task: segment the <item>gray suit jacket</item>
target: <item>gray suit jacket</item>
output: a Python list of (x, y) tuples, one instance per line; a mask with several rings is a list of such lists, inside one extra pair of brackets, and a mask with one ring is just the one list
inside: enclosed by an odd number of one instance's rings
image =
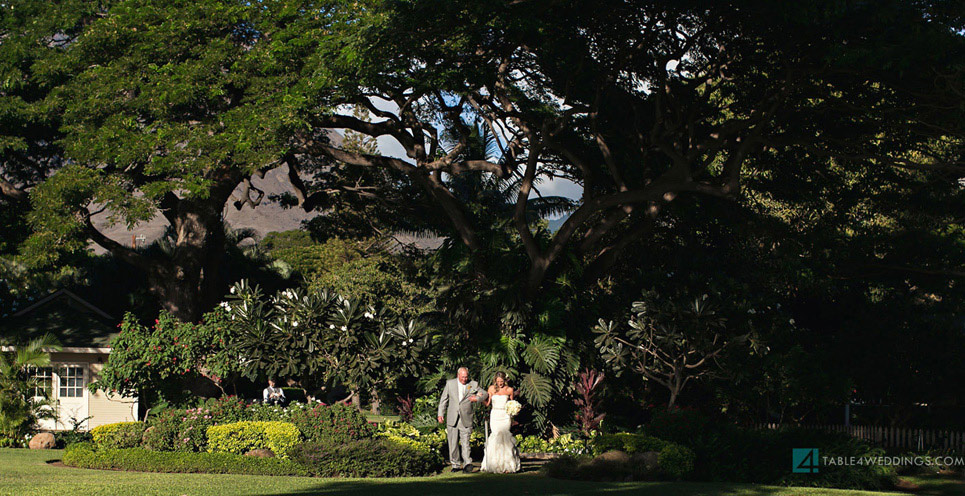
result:
[[(454, 427), (458, 424), (466, 428), (472, 428), (473, 410), (474, 403), (468, 399), (474, 394), (478, 397), (478, 403), (484, 402), (489, 394), (484, 390), (479, 388), (477, 381), (471, 380), (465, 385), (460, 384), (456, 377), (447, 381), (441, 396), (438, 409), (438, 416), (444, 416), (446, 420), (447, 425)], [(465, 388), (466, 386), (470, 387), (468, 393), (464, 395), (463, 400), (459, 402), (459, 387)]]

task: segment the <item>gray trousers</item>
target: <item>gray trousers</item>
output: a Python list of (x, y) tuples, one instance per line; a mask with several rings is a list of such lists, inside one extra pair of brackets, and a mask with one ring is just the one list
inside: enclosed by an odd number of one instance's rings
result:
[[(450, 426), (447, 422), (446, 430), (449, 449), (449, 458), (451, 465), (455, 468), (461, 468), (466, 465), (472, 463), (470, 452), (470, 436), (472, 431), (472, 427), (463, 427), (457, 418), (455, 426)], [(459, 463), (460, 456), (459, 445), (461, 442), (462, 447), (461, 455), (462, 463)]]

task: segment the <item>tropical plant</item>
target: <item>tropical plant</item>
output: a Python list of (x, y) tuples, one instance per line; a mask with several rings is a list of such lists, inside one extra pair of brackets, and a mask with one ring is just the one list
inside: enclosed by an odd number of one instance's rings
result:
[(604, 359), (619, 375), (629, 370), (645, 381), (651, 380), (669, 390), (668, 410), (673, 408), (680, 394), (689, 382), (707, 375), (719, 365), (718, 358), (729, 345), (747, 342), (752, 336), (752, 331), (746, 329), (743, 335), (727, 335), (727, 320), (717, 311), (706, 294), (683, 305), (674, 298), (661, 298), (655, 291), (644, 291), (642, 299), (633, 303), (631, 310), (632, 314), (626, 331), (611, 321), (600, 320), (592, 330), (599, 335), (594, 342)]
[(599, 390), (605, 374), (588, 368), (579, 374), (575, 387), (577, 397), (574, 402), (578, 409), (576, 417), (583, 435), (588, 437), (593, 432), (598, 430), (606, 414), (600, 412), (600, 405)]
[(250, 378), (265, 376), (292, 378), (306, 387), (327, 383), (345, 385), (357, 403), (360, 394), (369, 394), (373, 407), (377, 412), (382, 390), (393, 386), (398, 378), (422, 373), (432, 355), (435, 339), (425, 326), (414, 320), (402, 321), (383, 307), (377, 307), (324, 290), (308, 291), (298, 288), (280, 291), (269, 300), (263, 297), (260, 288), (242, 280), (234, 285), (222, 306), (229, 312), (231, 325), (234, 330), (233, 347), (242, 361), (244, 372)]
[(50, 366), (50, 352), (62, 349), (56, 339), (48, 333), (22, 344), (13, 346), (10, 351), (0, 351), (0, 445), (21, 446), (29, 435), (36, 430), (39, 419), (57, 419), (57, 405), (51, 394), (32, 374), (34, 369)]

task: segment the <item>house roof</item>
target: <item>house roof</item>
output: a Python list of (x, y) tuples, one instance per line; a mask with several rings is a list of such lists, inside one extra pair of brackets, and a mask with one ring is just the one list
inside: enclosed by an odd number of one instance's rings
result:
[(3, 336), (15, 339), (31, 339), (48, 332), (57, 338), (64, 348), (108, 348), (110, 340), (117, 334), (117, 320), (107, 313), (67, 289), (59, 289), (40, 299), (4, 319), (0, 326)]

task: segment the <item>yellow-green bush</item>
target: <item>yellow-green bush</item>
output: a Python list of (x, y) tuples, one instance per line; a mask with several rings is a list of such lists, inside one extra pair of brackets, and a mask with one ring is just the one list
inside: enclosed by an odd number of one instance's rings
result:
[(146, 425), (142, 422), (119, 422), (98, 426), (91, 430), (91, 433), (94, 443), (100, 447), (107, 448), (128, 448), (140, 446), (142, 438)]
[(223, 452), (243, 454), (252, 449), (269, 449), (280, 457), (287, 457), (288, 450), (300, 442), (301, 435), (299, 430), (293, 423), (276, 421), (244, 421), (212, 426), (207, 428), (208, 452)]

